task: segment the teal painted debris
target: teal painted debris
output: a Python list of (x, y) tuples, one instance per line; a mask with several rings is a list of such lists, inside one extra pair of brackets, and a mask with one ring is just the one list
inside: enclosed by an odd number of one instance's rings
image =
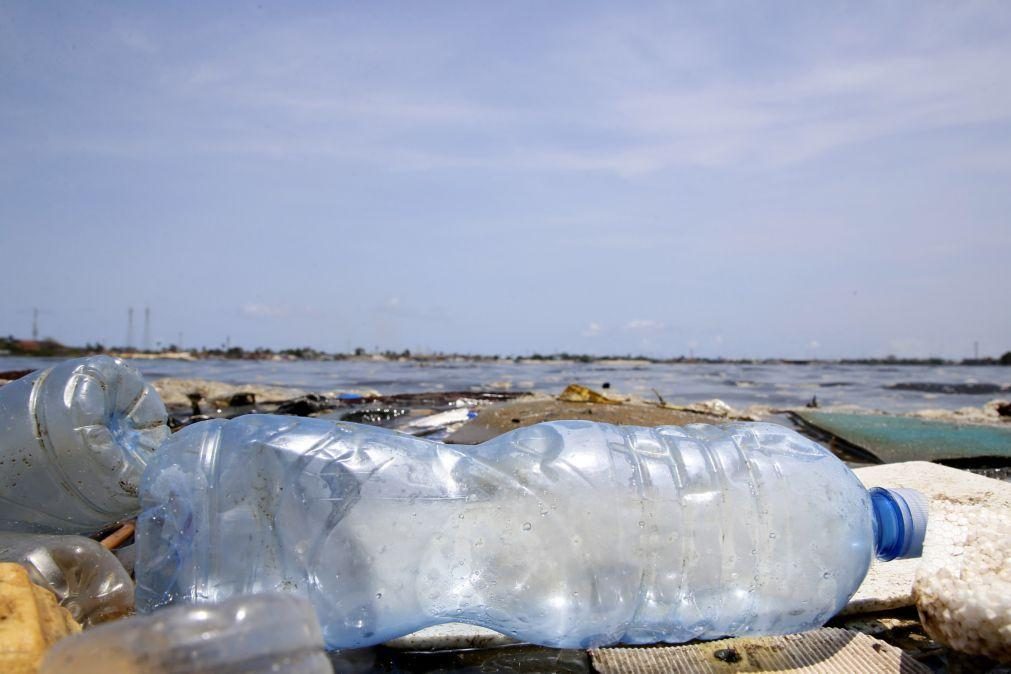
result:
[(805, 410), (793, 412), (794, 417), (809, 428), (863, 450), (884, 463), (918, 460), (928, 461), (970, 459), (992, 457), (1004, 459), (1011, 458), (1011, 427), (953, 423), (909, 417), (881, 415), (814, 411)]

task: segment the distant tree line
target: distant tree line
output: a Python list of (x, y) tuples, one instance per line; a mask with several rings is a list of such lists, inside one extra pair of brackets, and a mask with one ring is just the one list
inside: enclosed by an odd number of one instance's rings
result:
[[(414, 354), (409, 350), (378, 350), (371, 352), (362, 347), (355, 348), (351, 353), (328, 353), (308, 346), (278, 350), (262, 347), (247, 350), (237, 345), (226, 348), (204, 348), (187, 350), (195, 357), (204, 358), (256, 360), (260, 359), (337, 360), (377, 357), (393, 360), (425, 360), (430, 361), (453, 360), (483, 361), (512, 360), (519, 362), (526, 360), (588, 363), (610, 359), (634, 360), (666, 364), (694, 363), (792, 364), (801, 365), (816, 363), (821, 361), (805, 359), (743, 359), (686, 357), (660, 358), (632, 354), (603, 356), (563, 352), (551, 354), (535, 353), (529, 356), (507, 356), (471, 354), (450, 354), (440, 353)], [(0, 355), (70, 357), (110, 352), (123, 353), (138, 352), (134, 347), (107, 347), (99, 343), (89, 343), (82, 346), (66, 346), (51, 338), (36, 340), (19, 339), (11, 335), (0, 338)], [(829, 362), (857, 365), (939, 365), (947, 364), (1011, 366), (1011, 350), (997, 358), (964, 359), (960, 361), (951, 361), (940, 358), (917, 359), (888, 356), (881, 358), (839, 359)], [(180, 350), (174, 343), (151, 353), (170, 353)]]

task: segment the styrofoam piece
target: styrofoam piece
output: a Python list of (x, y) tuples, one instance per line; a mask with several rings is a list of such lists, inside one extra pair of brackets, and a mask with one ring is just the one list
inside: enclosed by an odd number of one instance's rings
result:
[(1011, 511), (1011, 483), (984, 477), (964, 471), (927, 462), (906, 462), (855, 469), (855, 473), (865, 486), (895, 487), (916, 489), (929, 498), (929, 519), (922, 558), (874, 563), (864, 581), (842, 612), (847, 614), (877, 611), (913, 605), (913, 584), (920, 565), (936, 566), (953, 556), (961, 555), (965, 545), (966, 531), (964, 524), (967, 517), (984, 509), (1006, 514)]
[(604, 648), (589, 651), (594, 669), (602, 674), (666, 674), (670, 672), (707, 672), (717, 674), (733, 672), (773, 671), (797, 673), (866, 674), (900, 673), (905, 674), (927, 674), (930, 670), (897, 648), (865, 634), (836, 628), (824, 628), (800, 634), (774, 637), (740, 638), (677, 646), (638, 648)]
[(1006, 513), (999, 515), (988, 509), (981, 509), (965, 519), (966, 543), (964, 554), (942, 560), (939, 569), (926, 564), (920, 567), (914, 587), (914, 596), (925, 631), (934, 639), (962, 652), (986, 656), (998, 661), (1011, 664), (1011, 522)]

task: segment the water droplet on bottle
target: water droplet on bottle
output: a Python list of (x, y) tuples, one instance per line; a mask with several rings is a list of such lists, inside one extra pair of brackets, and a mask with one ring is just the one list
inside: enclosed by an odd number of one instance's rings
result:
[(774, 532), (770, 532), (769, 534), (769, 538), (771, 539), (775, 539), (776, 537), (776, 533)]
[(825, 579), (829, 579), (832, 575), (830, 571), (825, 571), (822, 575), (823, 578)]
[(376, 599), (378, 600), (382, 599), (382, 593), (380, 592), (378, 593), (376, 593)]
[(645, 526), (645, 521), (641, 520), (638, 523), (639, 528), (644, 528)]
[(464, 519), (465, 516), (464, 513), (460, 512), (462, 513), (458, 514), (458, 519)]
[(525, 522), (522, 526), (523, 531), (530, 531), (532, 528), (532, 524), (529, 522)]

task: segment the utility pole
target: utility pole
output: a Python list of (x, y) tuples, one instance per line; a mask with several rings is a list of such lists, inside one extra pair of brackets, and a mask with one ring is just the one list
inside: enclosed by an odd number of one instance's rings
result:
[(974, 360), (979, 360), (979, 343), (978, 341), (974, 341)]
[(34, 307), (33, 310), (32, 333), (32, 341), (38, 341), (39, 336), (38, 325), (38, 319), (39, 311), (37, 307)]
[(132, 348), (134, 341), (134, 310), (132, 306), (128, 308), (128, 321), (126, 341), (126, 348)]
[(145, 308), (144, 321), (143, 346), (143, 351), (150, 351), (150, 308), (146, 306)]

